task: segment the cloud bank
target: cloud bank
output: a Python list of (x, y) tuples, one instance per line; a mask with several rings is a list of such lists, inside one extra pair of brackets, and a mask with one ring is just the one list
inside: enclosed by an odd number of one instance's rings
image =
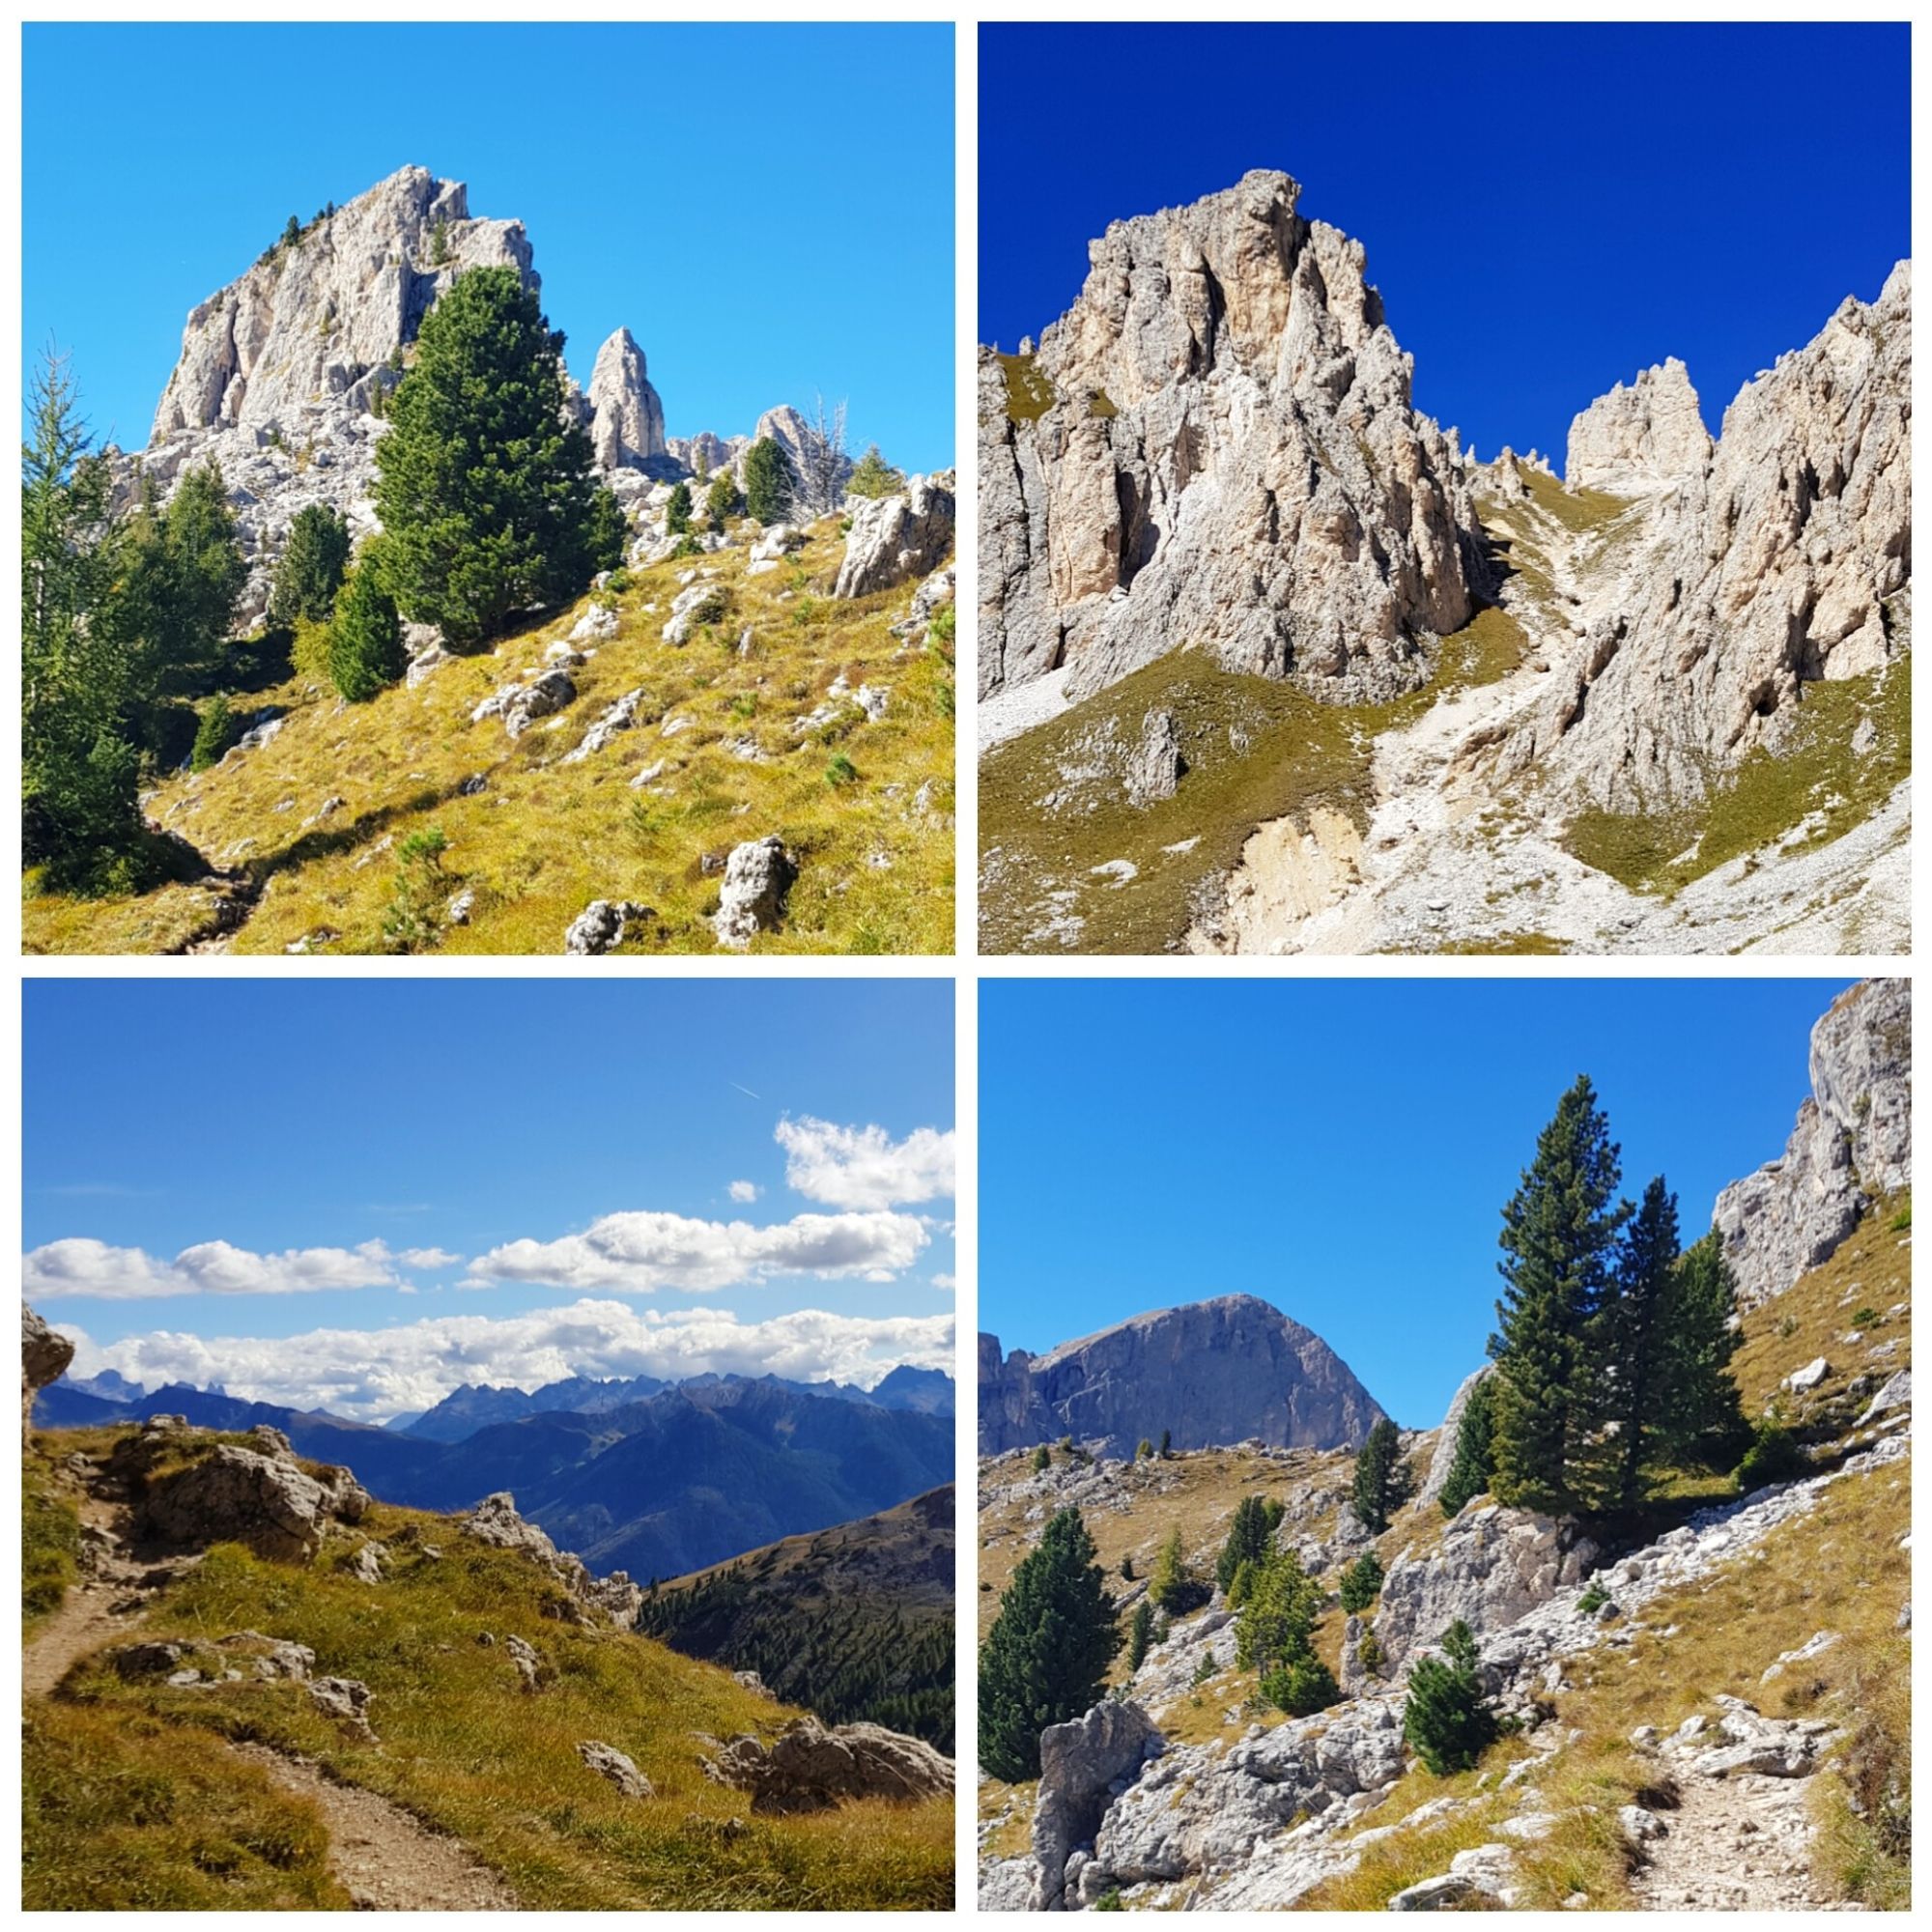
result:
[(351, 1419), (373, 1422), (429, 1407), (465, 1382), (509, 1383), (528, 1390), (570, 1376), (679, 1378), (707, 1373), (777, 1376), (806, 1381), (836, 1379), (871, 1387), (895, 1365), (953, 1369), (953, 1321), (952, 1316), (860, 1318), (809, 1309), (754, 1322), (716, 1307), (668, 1312), (609, 1300), (582, 1299), (566, 1306), (499, 1319), (483, 1316), (440, 1317), (372, 1331), (323, 1328), (288, 1338), (199, 1337), (160, 1330), (99, 1347), (74, 1324), (55, 1324), (77, 1344), (73, 1375), (90, 1376), (109, 1367), (152, 1388), (170, 1382), (223, 1386), (236, 1397), (302, 1408), (325, 1407)]
[(921, 1127), (896, 1143), (878, 1125), (851, 1128), (808, 1116), (779, 1122), (774, 1138), (786, 1151), (786, 1182), (796, 1193), (827, 1205), (853, 1209), (875, 1209), (952, 1196), (954, 1185), (954, 1131)]
[(71, 1296), (120, 1300), (185, 1294), (292, 1293), (402, 1285), (401, 1266), (436, 1270), (463, 1260), (439, 1249), (413, 1249), (395, 1254), (378, 1239), (352, 1248), (321, 1247), (259, 1254), (218, 1239), (185, 1248), (171, 1263), (138, 1248), (117, 1247), (87, 1237), (70, 1237), (35, 1249), (23, 1259), (23, 1293), (30, 1299)]

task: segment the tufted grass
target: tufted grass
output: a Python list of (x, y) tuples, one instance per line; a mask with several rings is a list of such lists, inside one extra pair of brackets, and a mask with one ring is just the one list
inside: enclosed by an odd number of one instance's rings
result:
[[(273, 741), (200, 775), (168, 776), (147, 809), (216, 865), (247, 867), (263, 889), (258, 908), (229, 943), (231, 952), (275, 953), (326, 928), (331, 952), (381, 952), (403, 842), (413, 833), (439, 830), (449, 842), (439, 904), (464, 888), (476, 893), (470, 923), (442, 932), (439, 951), (501, 954), (560, 952), (566, 925), (595, 897), (639, 899), (658, 915), (623, 952), (715, 953), (716, 867), (733, 844), (777, 831), (801, 861), (783, 930), (753, 942), (759, 952), (945, 953), (953, 948), (953, 647), (949, 634), (907, 649), (889, 631), (910, 605), (910, 586), (854, 601), (829, 597), (843, 547), (838, 522), (826, 520), (779, 570), (747, 577), (748, 547), (632, 570), (616, 603), (622, 631), (572, 674), (579, 698), (513, 742), (496, 720), (469, 723), (475, 704), (566, 635), (593, 599), (436, 671), (415, 692), (397, 685), (365, 706), (345, 706), (293, 670), (248, 698), (246, 708), (284, 705), (290, 718)], [(179, 947), (207, 923), (214, 900), (203, 886), (177, 882), (134, 897), (81, 900), (39, 893), (30, 876), (22, 915), (29, 952), (159, 952)], [(731, 599), (728, 616), (677, 648), (661, 641), (679, 572), (714, 568)], [(825, 727), (796, 735), (791, 723), (818, 708), (838, 674), (891, 689), (888, 712), (875, 724), (848, 702)], [(611, 703), (635, 687), (645, 692), (638, 725), (579, 765), (558, 763)], [(661, 757), (668, 762), (656, 789), (632, 790), (629, 780)], [(751, 738), (765, 761), (743, 760), (725, 747)], [(344, 806), (304, 831), (302, 823), (332, 797)], [(827, 767), (844, 757), (852, 780), (830, 783)], [(667, 739), (658, 724), (679, 717), (691, 727)], [(486, 788), (465, 797), (459, 787), (480, 774)], [(929, 810), (915, 809), (915, 794), (930, 782)], [(742, 658), (735, 645), (747, 627), (754, 641)]]
[[(30, 1760), (27, 1857), (44, 1895), (71, 1905), (118, 1906), (136, 1867), (157, 1900), (185, 1902), (199, 1882), (182, 1828), (205, 1788), (242, 1822), (268, 1820), (292, 1833), (291, 1870), (306, 1870), (286, 1799), (267, 1806), (261, 1787), (224, 1755), (221, 1740), (255, 1741), (316, 1759), (329, 1777), (378, 1794), (463, 1843), (506, 1882), (526, 1909), (946, 1909), (952, 1901), (952, 1805), (861, 1804), (813, 1818), (752, 1818), (749, 1796), (712, 1782), (701, 1772), (698, 1737), (775, 1736), (796, 1713), (741, 1688), (727, 1672), (614, 1627), (584, 1628), (567, 1620), (565, 1593), (524, 1555), (469, 1541), (448, 1518), (377, 1505), (359, 1529), (332, 1538), (307, 1567), (267, 1561), (236, 1546), (217, 1546), (156, 1599), (140, 1628), (143, 1637), (207, 1640), (244, 1629), (310, 1645), (319, 1674), (359, 1678), (371, 1687), (376, 1747), (343, 1733), (295, 1684), (252, 1681), (189, 1689), (122, 1681), (97, 1661), (81, 1660), (59, 1687), (42, 1758)], [(69, 1781), (97, 1775), (142, 1781), (158, 1794), (152, 1809), (130, 1812), (108, 1864), (90, 1864), (60, 1826)], [(631, 1756), (657, 1788), (654, 1801), (627, 1801), (577, 1757), (582, 1740), (606, 1741)], [(339, 1566), (367, 1537), (387, 1544), (393, 1560), (384, 1584), (361, 1584)], [(547, 1666), (541, 1691), (524, 1694), (504, 1644), (511, 1634), (533, 1643)], [(299, 1898), (263, 1896), (245, 1902), (294, 1905)]]
[[(1198, 890), (1237, 864), (1248, 837), (1264, 823), (1327, 807), (1365, 826), (1374, 802), (1371, 762), (1377, 736), (1413, 722), (1440, 697), (1497, 681), (1520, 664), (1527, 643), (1518, 621), (1501, 609), (1486, 609), (1463, 631), (1444, 640), (1431, 683), (1386, 704), (1350, 706), (1323, 703), (1290, 683), (1222, 670), (1200, 652), (1171, 652), (1037, 728), (994, 750), (979, 767), (981, 857), (997, 849), (1013, 887), (981, 885), (980, 944), (988, 952), (1058, 952), (1057, 941), (1034, 937), (1047, 889), (1071, 890), (1085, 925), (1075, 951), (1133, 954), (1172, 952), (1191, 925)], [(1111, 727), (1131, 745), (1148, 711), (1161, 707), (1175, 712), (1187, 769), (1174, 796), (1140, 810), (1129, 806), (1118, 781), (1101, 780), (1068, 785), (1062, 767), (1080, 763), (1082, 742)], [(1137, 867), (1139, 875), (1123, 889), (1093, 874), (1093, 867), (1122, 857)], [(1050, 811), (1042, 804), (1049, 794), (1071, 791), (1074, 798)], [(1184, 853), (1165, 849), (1191, 838), (1197, 841)]]
[(29, 1454), (23, 1465), (21, 1551), (21, 1598), (23, 1626), (28, 1632), (64, 1603), (67, 1589), (78, 1579), (80, 1519), (71, 1499), (61, 1492), (44, 1461)]

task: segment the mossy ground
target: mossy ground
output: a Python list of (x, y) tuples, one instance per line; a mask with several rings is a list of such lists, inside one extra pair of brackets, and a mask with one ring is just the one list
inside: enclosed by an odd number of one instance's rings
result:
[[(335, 1539), (306, 1567), (265, 1561), (235, 1546), (218, 1546), (154, 1602), (141, 1635), (207, 1639), (248, 1629), (313, 1647), (318, 1672), (368, 1683), (379, 1747), (349, 1737), (291, 1683), (251, 1681), (192, 1690), (121, 1679), (84, 1659), (31, 1715), (26, 1764), (26, 1902), (30, 1908), (181, 1904), (344, 1905), (329, 1889), (302, 1806), (223, 1751), (221, 1740), (253, 1740), (316, 1759), (330, 1778), (377, 1793), (467, 1846), (532, 1910), (949, 1908), (952, 1892), (952, 1805), (859, 1804), (816, 1817), (752, 1818), (747, 1798), (703, 1776), (695, 1736), (773, 1735), (796, 1713), (738, 1687), (728, 1673), (615, 1628), (585, 1629), (562, 1618), (559, 1589), (525, 1556), (466, 1540), (447, 1518), (378, 1506), (361, 1528), (393, 1552), (387, 1580), (372, 1588), (339, 1567), (362, 1537)], [(575, 1747), (592, 1738), (627, 1752), (657, 1787), (654, 1802), (628, 1801), (581, 1763)], [(533, 1644), (547, 1664), (542, 1690), (525, 1695), (503, 1645), (512, 1634)], [(80, 1436), (43, 1435), (35, 1454), (67, 1456)], [(101, 1815), (120, 1821), (104, 1843), (88, 1824)]]
[[(1058, 940), (1041, 932), (1049, 892), (1070, 894), (1065, 909), (1083, 922), (1076, 949), (1092, 952), (1156, 954), (1175, 949), (1193, 922), (1198, 889), (1237, 863), (1246, 838), (1263, 823), (1327, 806), (1364, 826), (1374, 803), (1371, 763), (1376, 737), (1412, 722), (1440, 697), (1501, 679), (1521, 661), (1526, 641), (1517, 621), (1501, 609), (1486, 609), (1463, 631), (1444, 640), (1429, 685), (1383, 705), (1324, 704), (1289, 683), (1224, 671), (1199, 653), (1173, 652), (991, 753), (980, 766), (980, 856), (1001, 855), (986, 870), (980, 902), (981, 949), (998, 953), (1062, 950)], [(1175, 713), (1187, 770), (1173, 797), (1139, 810), (1129, 805), (1118, 779), (1068, 782), (1063, 772), (1082, 767), (1086, 744), (1106, 733), (1129, 745), (1153, 708)], [(1093, 868), (1123, 858), (1138, 870), (1122, 887)]]
[[(469, 722), (476, 703), (568, 634), (587, 603), (436, 671), (414, 692), (397, 685), (364, 706), (346, 706), (289, 668), (247, 698), (246, 707), (285, 706), (289, 719), (272, 742), (200, 775), (166, 778), (147, 810), (216, 865), (246, 867), (262, 888), (258, 907), (230, 941), (231, 952), (274, 953), (327, 929), (328, 952), (382, 952), (404, 840), (434, 829), (448, 840), (438, 903), (467, 889), (476, 895), (469, 923), (441, 931), (438, 951), (502, 954), (560, 952), (566, 925), (596, 897), (638, 899), (658, 915), (627, 939), (623, 952), (713, 953), (719, 862), (734, 843), (778, 832), (801, 863), (782, 931), (753, 941), (758, 952), (943, 953), (953, 948), (953, 670), (950, 635), (905, 650), (888, 629), (910, 603), (909, 587), (847, 602), (827, 595), (843, 550), (838, 526), (828, 520), (780, 570), (748, 578), (746, 547), (633, 570), (616, 603), (622, 631), (572, 673), (579, 698), (513, 742), (497, 721)], [(30, 877), (22, 917), (28, 952), (162, 952), (178, 948), (208, 923), (215, 896), (196, 883), (171, 883), (139, 896), (86, 900), (38, 893)], [(729, 599), (728, 614), (677, 648), (661, 641), (680, 572), (714, 568)], [(793, 722), (818, 709), (838, 674), (891, 689), (887, 714), (874, 724), (848, 698), (825, 725), (798, 734)], [(560, 763), (610, 704), (641, 687), (639, 724), (578, 765)], [(631, 788), (637, 771), (663, 758), (667, 769), (650, 789)], [(302, 824), (333, 797), (344, 803), (314, 825)], [(665, 737), (660, 722), (680, 718), (689, 727)]]

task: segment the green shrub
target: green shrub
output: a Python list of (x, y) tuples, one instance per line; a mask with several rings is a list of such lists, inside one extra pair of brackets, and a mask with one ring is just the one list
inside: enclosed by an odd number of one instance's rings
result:
[(1376, 1551), (1370, 1550), (1348, 1569), (1342, 1577), (1339, 1595), (1342, 1607), (1350, 1614), (1358, 1614), (1365, 1610), (1375, 1602), (1383, 1581), (1384, 1572)]
[(843, 753), (836, 753), (825, 767), (825, 779), (827, 783), (835, 788), (857, 781), (859, 775), (857, 768)]
[(722, 532), (729, 519), (740, 513), (743, 508), (743, 499), (733, 476), (727, 469), (712, 481), (706, 496), (706, 515), (709, 527)]
[(1736, 1478), (1740, 1492), (1746, 1493), (1768, 1485), (1791, 1481), (1808, 1470), (1809, 1464), (1799, 1442), (1780, 1418), (1774, 1416), (1761, 1419), (1754, 1427), (1752, 1440), (1737, 1469)]
[(1050, 1449), (1043, 1443), (1036, 1447), (1030, 1464), (1032, 1473), (1037, 1474), (1043, 1472), (1049, 1467), (1051, 1461)]
[(205, 771), (219, 761), (229, 747), (233, 732), (233, 719), (227, 696), (217, 693), (202, 712), (189, 759), (190, 769), (196, 772)]
[(449, 883), (441, 863), (449, 842), (439, 829), (430, 829), (411, 834), (398, 850), (398, 873), (382, 927), (387, 951), (398, 953), (412, 953), (427, 950), (439, 942), (442, 931), (441, 918)]
[(1337, 1703), (1341, 1693), (1331, 1671), (1320, 1659), (1310, 1655), (1264, 1675), (1260, 1681), (1261, 1695), (1269, 1703), (1290, 1716), (1305, 1717)]
[(378, 580), (376, 572), (366, 562), (348, 579), (337, 598), (335, 620), (330, 632), (329, 662), (331, 681), (343, 698), (355, 703), (366, 702), (402, 677), (408, 666), (396, 603)]
[(1592, 1615), (1610, 1601), (1607, 1591), (1599, 1580), (1593, 1579), (1578, 1599), (1577, 1607), (1583, 1615)]
[(679, 481), (672, 490), (667, 507), (666, 520), (668, 532), (681, 536), (691, 530), (692, 496), (687, 482)]
[(904, 489), (906, 481), (904, 474), (885, 462), (876, 444), (871, 444), (855, 466), (845, 487), (848, 494), (869, 498), (882, 498)]

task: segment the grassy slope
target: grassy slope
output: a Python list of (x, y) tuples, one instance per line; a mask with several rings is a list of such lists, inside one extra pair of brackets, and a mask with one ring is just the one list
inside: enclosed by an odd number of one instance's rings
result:
[(757, 1671), (776, 1695), (810, 1706), (832, 1722), (866, 1719), (920, 1734), (950, 1753), (953, 1747), (954, 1534), (951, 1486), (870, 1517), (781, 1541), (657, 1587), (646, 1602), (642, 1626), (686, 1655)]
[[(393, 1552), (389, 1580), (372, 1588), (337, 1568), (362, 1537), (334, 1540), (308, 1568), (267, 1562), (235, 1546), (219, 1546), (149, 1611), (143, 1635), (210, 1638), (247, 1629), (311, 1645), (318, 1671), (368, 1682), (380, 1747), (349, 1739), (290, 1684), (244, 1682), (197, 1690), (124, 1682), (85, 1660), (31, 1717), (26, 1764), (27, 1903), (119, 1907), (143, 1903), (339, 1904), (317, 1862), (301, 1807), (219, 1748), (220, 1738), (252, 1739), (316, 1758), (330, 1777), (376, 1792), (469, 1846), (531, 1908), (630, 1910), (677, 1907), (945, 1908), (952, 1900), (952, 1807), (864, 1804), (804, 1820), (751, 1819), (748, 1799), (702, 1776), (694, 1735), (775, 1734), (794, 1713), (741, 1689), (725, 1672), (617, 1629), (583, 1629), (558, 1619), (558, 1589), (525, 1557), (462, 1539), (449, 1519), (378, 1505), (362, 1528)], [(626, 1801), (578, 1760), (577, 1743), (596, 1738), (628, 1752), (657, 1786), (655, 1802)], [(205, 1830), (260, 1840), (230, 1890), (196, 1850)], [(522, 1695), (503, 1644), (514, 1634), (535, 1645), (550, 1670), (537, 1696)], [(68, 1431), (40, 1438), (35, 1458), (49, 1463), (94, 1437)], [(104, 1845), (88, 1823), (105, 1814), (121, 1820)]]
[[(170, 776), (148, 804), (151, 814), (219, 865), (246, 864), (267, 884), (258, 909), (231, 943), (233, 952), (275, 952), (327, 926), (332, 952), (377, 952), (397, 871), (395, 850), (412, 832), (438, 828), (449, 838), (448, 890), (475, 889), (471, 922), (445, 933), (442, 951), (497, 953), (559, 952), (567, 924), (595, 897), (641, 899), (660, 915), (635, 951), (713, 952), (718, 878), (703, 867), (742, 840), (780, 832), (802, 863), (783, 932), (754, 942), (759, 952), (942, 952), (953, 947), (952, 644), (906, 650), (888, 629), (909, 605), (909, 587), (842, 603), (825, 595), (843, 551), (836, 523), (818, 525), (807, 549), (775, 572), (745, 578), (746, 548), (634, 570), (619, 603), (623, 631), (572, 675), (581, 694), (554, 730), (545, 719), (513, 743), (497, 721), (469, 723), (474, 704), (568, 633), (585, 605), (359, 707), (344, 707), (296, 674), (246, 702), (287, 706), (290, 721), (270, 744), (199, 776)], [(209, 917), (213, 895), (196, 884), (174, 884), (137, 897), (90, 901), (29, 895), (22, 912), (28, 952), (152, 952), (178, 946)], [(728, 617), (678, 649), (661, 641), (679, 573), (714, 567), (732, 599)], [(872, 724), (850, 703), (829, 727), (798, 737), (791, 723), (818, 708), (838, 673), (892, 689), (887, 715)], [(611, 702), (641, 686), (640, 724), (579, 765), (557, 763)], [(669, 762), (654, 789), (631, 790), (632, 776), (662, 757)], [(857, 769), (854, 782), (828, 783), (827, 764), (840, 753)], [(749, 736), (768, 761), (748, 763), (725, 747)], [(345, 804), (306, 832), (301, 823), (334, 796)], [(931, 780), (933, 810), (917, 810), (914, 796)], [(677, 717), (691, 727), (666, 739), (658, 723)], [(488, 784), (471, 797), (457, 788), (478, 773)], [(754, 641), (744, 658), (734, 648), (748, 626)]]
[[(1236, 864), (1248, 836), (1264, 822), (1327, 807), (1365, 826), (1374, 800), (1370, 770), (1375, 737), (1411, 722), (1444, 695), (1496, 681), (1521, 661), (1525, 639), (1516, 621), (1501, 610), (1485, 610), (1465, 630), (1445, 640), (1432, 683), (1388, 704), (1327, 705), (1284, 682), (1224, 671), (1196, 652), (1172, 652), (1038, 728), (996, 750), (980, 765), (980, 853), (1001, 852), (1000, 872), (1026, 890), (995, 886), (981, 899), (981, 947), (1000, 952), (1059, 950), (1056, 941), (1028, 938), (1038, 918), (1042, 880), (1077, 893), (1081, 951), (1157, 954), (1177, 943), (1190, 924), (1196, 889)], [(1143, 809), (1130, 807), (1116, 780), (1068, 784), (1061, 768), (1082, 763), (1082, 742), (1112, 727), (1128, 744), (1152, 707), (1174, 711), (1188, 770), (1173, 797)], [(1092, 876), (1093, 867), (1122, 857), (1138, 867), (1139, 876), (1123, 888)], [(1041, 801), (1056, 791), (1066, 801), (1049, 814)], [(1189, 839), (1197, 841), (1183, 853), (1164, 849)]]

